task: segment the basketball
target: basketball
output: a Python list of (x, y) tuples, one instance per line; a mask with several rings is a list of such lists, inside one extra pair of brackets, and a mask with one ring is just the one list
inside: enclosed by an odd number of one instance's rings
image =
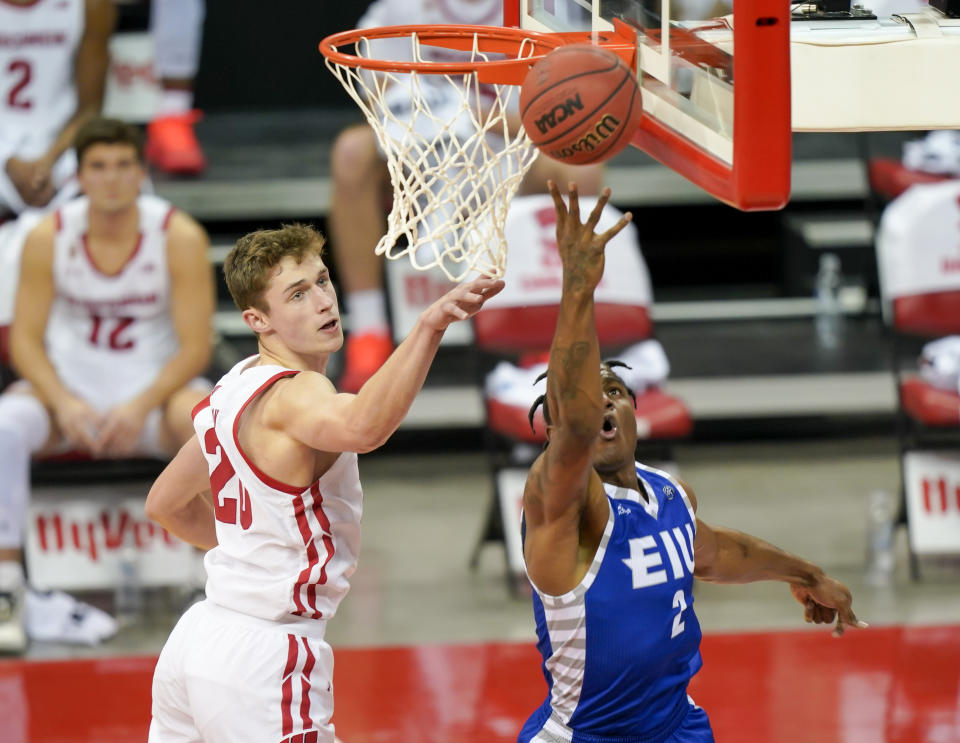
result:
[(549, 157), (570, 164), (589, 164), (609, 159), (626, 147), (641, 119), (642, 110), (640, 89), (633, 71), (614, 53), (594, 45), (578, 44), (561, 47), (551, 52), (533, 66), (525, 78), (520, 91), (519, 104), (524, 129), (536, 146)]

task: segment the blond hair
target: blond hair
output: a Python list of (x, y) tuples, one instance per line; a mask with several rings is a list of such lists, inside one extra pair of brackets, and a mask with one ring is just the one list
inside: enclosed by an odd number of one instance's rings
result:
[(293, 257), (299, 264), (307, 256), (322, 256), (326, 238), (310, 225), (295, 223), (272, 230), (259, 230), (241, 237), (225, 258), (223, 268), (227, 286), (236, 305), (242, 311), (251, 307), (267, 312), (268, 308), (264, 299), (264, 295), (269, 279), (270, 272), (287, 256)]

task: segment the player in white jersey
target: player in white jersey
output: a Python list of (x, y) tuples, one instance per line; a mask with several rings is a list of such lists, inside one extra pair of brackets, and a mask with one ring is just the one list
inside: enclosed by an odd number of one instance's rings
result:
[(0, 396), (0, 473), (6, 486), (0, 491), (0, 649), (21, 650), (26, 640), (18, 613), (25, 578), (20, 565), (24, 518), (29, 497), (29, 457), (71, 448), (99, 457), (117, 457), (135, 453), (168, 458), (192, 435), (189, 411), (209, 392), (209, 384), (197, 379), (209, 362), (214, 293), (205, 232), (192, 218), (157, 197), (138, 195), (144, 171), (139, 130), (120, 121), (92, 118), (77, 132), (78, 177), (85, 195), (48, 214), (29, 235), (23, 259), (11, 339), (12, 361), (22, 378)]
[(322, 254), (325, 239), (308, 226), (294, 225), (254, 233), (241, 238), (223, 263), (227, 285), (245, 321), (258, 338), (259, 354), (237, 364), (216, 386), (209, 399), (194, 410), (195, 433), (156, 481), (147, 498), (147, 514), (170, 532), (199, 547), (207, 549), (207, 599), (186, 611), (162, 651), (154, 676), (150, 742), (333, 742), (332, 651), (324, 640), (325, 627), (346, 591), (358, 558), (362, 497), (355, 454), (379, 447), (398, 427), (421, 387), (447, 325), (470, 317), (503, 288), (503, 281), (483, 278), (459, 285), (423, 311), (413, 330), (357, 394), (338, 393), (324, 373), (331, 355), (342, 347), (343, 337), (337, 301)]
[[(347, 339), (345, 368), (338, 385), (346, 391), (355, 391), (384, 360), (393, 346), (387, 318), (382, 261), (372, 250), (385, 230), (384, 200), (390, 184), (390, 178), (373, 131), (366, 123), (349, 127), (339, 134), (333, 146), (331, 158), (333, 189), (330, 216), (330, 232), (336, 265), (350, 319), (351, 333)], [(460, 24), (501, 26), (503, 18), (503, 0), (374, 0), (358, 23), (360, 28), (390, 25), (423, 24), (441, 25)], [(584, 193), (598, 193), (604, 172), (601, 165), (571, 166), (545, 157), (538, 157), (521, 185), (520, 193), (543, 193), (548, 178), (563, 183), (576, 179)], [(375, 55), (394, 60), (408, 59), (411, 53), (409, 38), (376, 41)], [(425, 46), (421, 51), (426, 61), (448, 61), (459, 52)], [(436, 86), (435, 96), (451, 95), (445, 86)], [(426, 86), (432, 76), (424, 75), (419, 84)], [(434, 100), (430, 108), (436, 112), (443, 107)], [(520, 127), (519, 116), (510, 125)]]
[(46, 207), (61, 190), (63, 200), (77, 194), (73, 180), (76, 161), (70, 146), (80, 125), (100, 112), (109, 57), (107, 44), (115, 23), (116, 11), (111, 0), (3, 0), (0, 4), (0, 169), (0, 219), (6, 213), (19, 214), (28, 209)]
[(693, 609), (693, 578), (725, 584), (777, 579), (788, 584), (793, 597), (803, 605), (807, 622), (835, 623), (834, 636), (841, 636), (847, 627), (865, 627), (853, 614), (850, 590), (815, 565), (751, 535), (707, 524), (696, 517), (697, 499), (687, 484), (635, 462), (637, 435), (632, 394), (614, 370), (618, 362), (601, 363), (594, 319), (594, 292), (603, 275), (605, 245), (625, 225), (629, 215), (603, 234), (594, 232), (610, 190), (606, 189), (586, 222), (581, 222), (576, 188), (570, 188), (568, 207), (551, 183), (557, 218), (557, 243), (563, 271), (563, 293), (550, 353), (544, 407), (548, 445), (530, 468), (523, 495), (523, 551), (527, 574), (534, 588), (534, 607), (548, 695), (520, 732), (519, 743), (656, 741), (660, 743), (712, 743), (714, 739), (707, 716), (687, 695), (687, 683), (700, 668), (700, 627)]

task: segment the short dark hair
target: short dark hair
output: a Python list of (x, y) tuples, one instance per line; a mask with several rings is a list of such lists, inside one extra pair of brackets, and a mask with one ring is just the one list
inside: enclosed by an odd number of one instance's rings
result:
[(143, 137), (138, 127), (118, 119), (102, 117), (96, 117), (86, 121), (78, 130), (74, 138), (74, 148), (76, 152), (78, 163), (82, 162), (85, 152), (91, 147), (98, 144), (126, 144), (132, 146), (135, 150), (138, 161), (144, 163), (144, 152)]
[(283, 226), (279, 229), (255, 231), (240, 238), (224, 259), (223, 270), (227, 286), (236, 305), (241, 311), (253, 307), (265, 312), (269, 310), (263, 297), (269, 278), (269, 272), (289, 255), (299, 263), (308, 255), (322, 256), (326, 238), (310, 225), (295, 223)]
[[(528, 413), (528, 420), (531, 428), (535, 433), (534, 419), (537, 408), (542, 405), (544, 419), (547, 425), (552, 425), (550, 413), (547, 402), (547, 396), (544, 394), (537, 397), (530, 409)], [(614, 377), (621, 382), (633, 400), (635, 408), (637, 403), (636, 396), (633, 391), (618, 374), (612, 371), (614, 367), (632, 368), (627, 364), (619, 360), (613, 359), (601, 361), (601, 367), (605, 367), (608, 372)], [(535, 385), (547, 377), (546, 371), (537, 377), (534, 383)]]

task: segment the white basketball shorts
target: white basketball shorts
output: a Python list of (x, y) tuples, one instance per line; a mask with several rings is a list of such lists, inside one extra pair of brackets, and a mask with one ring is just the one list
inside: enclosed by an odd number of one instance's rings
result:
[(227, 610), (207, 600), (194, 605), (181, 617), (160, 654), (153, 680), (152, 718), (148, 743), (236, 743), (241, 740), (262, 743), (334, 743), (332, 674), (333, 670), (333, 651), (324, 640), (289, 633), (284, 626)]

